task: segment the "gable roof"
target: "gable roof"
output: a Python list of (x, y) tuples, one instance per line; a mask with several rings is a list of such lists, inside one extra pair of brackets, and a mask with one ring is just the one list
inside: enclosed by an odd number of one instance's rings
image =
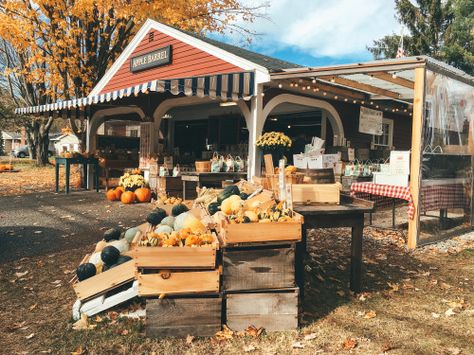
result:
[(265, 55), (243, 48), (210, 38), (176, 28), (176, 30), (180, 31), (200, 40), (215, 46), (242, 58), (246, 59), (263, 67), (267, 68), (269, 72), (279, 72), (285, 69), (294, 68), (301, 68), (302, 66), (297, 64), (286, 61), (276, 58)]
[(297, 65), (266, 56), (204, 37), (171, 27), (150, 19), (148, 19), (135, 35), (134, 37), (97, 84), (90, 93), (89, 96), (94, 96), (100, 94), (103, 89), (119, 70), (131, 55), (150, 30), (155, 30), (172, 37), (182, 42), (195, 47), (214, 56), (238, 67), (245, 71), (255, 71), (255, 83), (262, 83), (270, 81), (270, 77), (269, 73), (272, 71), (280, 71), (286, 68), (293, 68)]

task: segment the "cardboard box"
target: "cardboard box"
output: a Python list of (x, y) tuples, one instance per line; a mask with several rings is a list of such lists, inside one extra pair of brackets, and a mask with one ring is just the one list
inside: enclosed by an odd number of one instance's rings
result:
[(388, 185), (397, 186), (408, 187), (409, 185), (409, 175), (407, 174), (392, 174), (388, 173), (374, 172), (373, 175), (373, 182), (376, 184)]
[(338, 161), (340, 161), (340, 154), (325, 154), (321, 155), (308, 157), (308, 165), (309, 169), (323, 169), (332, 168), (334, 169)]
[(296, 168), (301, 169), (307, 169), (308, 167), (308, 158), (303, 154), (294, 154), (293, 157), (293, 164)]

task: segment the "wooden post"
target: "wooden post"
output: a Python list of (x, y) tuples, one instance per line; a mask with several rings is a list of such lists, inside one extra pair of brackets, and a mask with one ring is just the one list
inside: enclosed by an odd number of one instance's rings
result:
[(408, 247), (412, 249), (416, 248), (419, 230), (419, 222), (420, 212), (419, 199), (421, 179), (422, 140), (424, 109), (424, 97), (425, 75), (425, 67), (414, 68), (415, 74), (414, 97), (413, 104), (412, 135), (411, 154), (410, 177), (410, 188), (415, 208), (414, 218), (409, 220), (408, 229)]

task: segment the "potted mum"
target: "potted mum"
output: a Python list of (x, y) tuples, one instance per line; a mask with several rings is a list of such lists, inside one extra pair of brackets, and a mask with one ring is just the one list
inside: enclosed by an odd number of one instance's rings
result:
[(122, 176), (120, 177), (119, 182), (119, 186), (123, 186), (123, 188), (127, 191), (134, 191), (137, 189), (145, 186), (145, 182), (144, 177), (141, 172), (137, 171), (130, 171), (132, 172), (127, 172)]
[(265, 154), (271, 154), (273, 159), (274, 164), (278, 164), (280, 159), (285, 158), (284, 154), (291, 148), (292, 144), (292, 140), (282, 132), (271, 131), (263, 134), (258, 138), (256, 142), (256, 146), (260, 148)]

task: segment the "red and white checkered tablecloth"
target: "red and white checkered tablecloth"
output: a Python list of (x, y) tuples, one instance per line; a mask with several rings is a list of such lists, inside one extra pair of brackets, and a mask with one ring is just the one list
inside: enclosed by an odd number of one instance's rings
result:
[[(443, 209), (464, 208), (468, 207), (469, 203), (469, 199), (465, 184), (461, 183), (441, 183), (423, 186), (420, 188), (420, 212), (430, 211)], [(389, 185), (383, 185), (367, 182), (365, 183), (353, 183), (351, 186), (351, 195), (361, 197), (368, 194), (372, 195), (405, 200), (408, 202), (408, 217), (413, 220), (415, 208), (409, 186), (405, 187)]]
[(400, 199), (408, 201), (408, 217), (412, 220), (414, 216), (415, 208), (412, 197), (409, 187), (395, 186), (391, 185), (373, 184), (375, 183), (366, 182), (364, 183), (352, 183), (351, 188), (351, 195), (356, 196), (363, 194), (368, 194)]

